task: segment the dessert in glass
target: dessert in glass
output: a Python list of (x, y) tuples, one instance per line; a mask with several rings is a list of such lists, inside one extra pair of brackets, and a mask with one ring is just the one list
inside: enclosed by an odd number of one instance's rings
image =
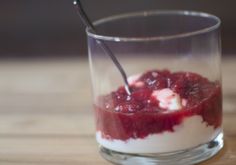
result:
[[(210, 158), (218, 152), (223, 146), (221, 72), (220, 67), (221, 57), (220, 34), (220, 20), (215, 16), (206, 13), (189, 11), (147, 11), (114, 16), (94, 22), (98, 34), (93, 33), (88, 27), (87, 30), (90, 66), (94, 98), (93, 102), (96, 126), (96, 139), (100, 146), (100, 153), (106, 159), (117, 164), (194, 164)], [(126, 91), (121, 75), (109, 57), (98, 43), (102, 41), (109, 47), (123, 66), (128, 76), (128, 81), (131, 94)]]

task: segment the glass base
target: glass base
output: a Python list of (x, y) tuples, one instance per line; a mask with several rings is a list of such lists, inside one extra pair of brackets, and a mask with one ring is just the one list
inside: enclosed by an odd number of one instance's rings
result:
[(102, 146), (100, 148), (100, 153), (102, 157), (111, 162), (116, 164), (125, 165), (157, 165), (192, 165), (201, 162), (210, 158), (217, 154), (223, 147), (224, 142), (223, 141), (223, 133), (220, 133), (215, 139), (210, 142), (191, 149), (184, 150), (176, 152), (165, 153), (161, 154), (132, 154), (124, 153), (113, 151)]

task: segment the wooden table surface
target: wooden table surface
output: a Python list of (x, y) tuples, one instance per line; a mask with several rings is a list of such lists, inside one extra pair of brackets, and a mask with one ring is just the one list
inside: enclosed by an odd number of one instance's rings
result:
[[(58, 60), (52, 59), (50, 60), (9, 61), (0, 61), (0, 165), (106, 165), (110, 164), (100, 157), (94, 135), (94, 127), (93, 112), (91, 108), (91, 97), (89, 71), (87, 61), (83, 59), (76, 59)], [(236, 85), (236, 58), (228, 58), (223, 60), (223, 78), (224, 100), (224, 118), (225, 148), (216, 156), (200, 165), (236, 165)]]

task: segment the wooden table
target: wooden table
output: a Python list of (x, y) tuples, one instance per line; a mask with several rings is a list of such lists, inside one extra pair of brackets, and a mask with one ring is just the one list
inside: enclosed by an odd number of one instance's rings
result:
[[(1, 61), (0, 64), (0, 165), (106, 165), (110, 164), (100, 157), (94, 135), (94, 124), (91, 106), (90, 81), (87, 61), (83, 59), (79, 59), (53, 60), (7, 61)], [(236, 58), (227, 58), (223, 62), (224, 112), (225, 147), (219, 154), (210, 160), (206, 161), (202, 165), (236, 165), (236, 75)]]

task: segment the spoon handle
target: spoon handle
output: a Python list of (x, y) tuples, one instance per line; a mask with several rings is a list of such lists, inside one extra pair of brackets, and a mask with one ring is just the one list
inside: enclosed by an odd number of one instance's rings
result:
[[(104, 41), (97, 39), (96, 40), (97, 42), (103, 50), (105, 52), (109, 55), (115, 65), (118, 69), (121, 74), (125, 84), (125, 89), (126, 91), (130, 96), (131, 92), (128, 82), (127, 77), (127, 76), (123, 68), (119, 62), (116, 57)], [(74, 0), (74, 4), (76, 7), (79, 15), (85, 25), (89, 28), (96, 34), (96, 30), (92, 23), (91, 22), (87, 15), (83, 9), (82, 5), (80, 1), (81, 0)]]
[(81, 3), (80, 0), (74, 0), (73, 4), (74, 4), (77, 9), (77, 11), (83, 23), (86, 27), (89, 27), (95, 34), (96, 29), (95, 31), (95, 28), (85, 12)]

